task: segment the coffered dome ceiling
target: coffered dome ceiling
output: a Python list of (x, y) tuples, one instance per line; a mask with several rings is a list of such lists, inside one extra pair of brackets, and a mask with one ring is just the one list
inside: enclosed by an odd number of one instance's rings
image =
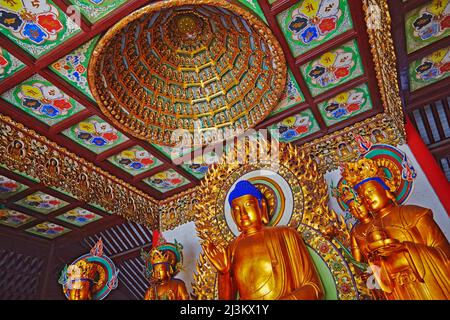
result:
[[(177, 141), (171, 140), (176, 129), (185, 129), (191, 144), (202, 145), (235, 136), (247, 129), (253, 127), (267, 116), (276, 105), (284, 90), (286, 79), (286, 64), (281, 47), (269, 28), (252, 13), (236, 4), (223, 1), (198, 1), (189, 0), (156, 3), (145, 7), (120, 21), (98, 42), (89, 66), (89, 82), (91, 90), (103, 113), (120, 128), (138, 138), (163, 145), (172, 145)], [(194, 132), (203, 132), (202, 138), (194, 139)]]

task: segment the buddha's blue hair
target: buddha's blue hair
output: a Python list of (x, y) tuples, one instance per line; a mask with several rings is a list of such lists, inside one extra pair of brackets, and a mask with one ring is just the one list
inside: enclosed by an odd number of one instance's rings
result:
[(251, 195), (257, 198), (259, 203), (260, 208), (261, 206), (261, 200), (262, 200), (264, 196), (263, 195), (258, 188), (257, 188), (247, 180), (240, 180), (236, 185), (230, 194), (228, 199), (230, 206), (232, 205), (232, 201), (237, 198), (246, 195)]

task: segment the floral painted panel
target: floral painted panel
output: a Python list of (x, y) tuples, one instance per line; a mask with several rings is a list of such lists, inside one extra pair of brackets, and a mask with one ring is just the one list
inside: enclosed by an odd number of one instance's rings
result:
[(34, 220), (35, 220), (35, 218), (26, 214), (14, 210), (6, 209), (0, 209), (0, 224), (11, 227), (16, 228)]
[(6, 199), (28, 188), (28, 187), (14, 180), (2, 175), (0, 175), (0, 199)]
[(47, 214), (63, 207), (69, 203), (62, 200), (42, 192), (38, 191), (28, 196), (27, 197), (16, 202), (16, 204), (35, 211), (40, 213)]
[(98, 154), (111, 148), (129, 139), (107, 122), (97, 116), (93, 116), (64, 131), (63, 134), (93, 152)]
[(301, 103), (305, 100), (303, 95), (297, 82), (290, 69), (288, 72), (288, 76), (285, 90), (282, 97), (281, 96), (281, 101), (276, 108), (272, 111), (270, 115), (273, 115), (288, 109), (296, 105)]
[(450, 47), (448, 47), (437, 51), (421, 59), (417, 60), (410, 64), (409, 70), (410, 84), (410, 90), (413, 91), (431, 84), (448, 77), (450, 74)]
[(69, 0), (91, 23), (93, 23), (105, 17), (114, 10), (118, 8), (123, 4), (127, 2), (127, 0)]
[(407, 52), (410, 53), (415, 51), (450, 35), (450, 0), (433, 0), (418, 8), (407, 13), (405, 17), (405, 23), (407, 48)]
[(271, 126), (271, 134), (277, 139), (281, 142), (291, 142), (300, 139), (320, 130), (320, 128), (311, 110), (308, 109), (296, 115), (288, 117), (283, 120), (275, 125)]
[(149, 170), (158, 166), (162, 164), (162, 162), (140, 146), (135, 146), (109, 158), (108, 160), (115, 165), (133, 176)]
[(302, 66), (301, 70), (312, 95), (316, 96), (330, 89), (334, 88), (355, 78), (363, 74), (363, 68), (358, 48), (356, 41), (352, 41), (336, 49), (334, 49), (324, 54), (319, 58), (308, 63)]
[(368, 87), (364, 84), (348, 91), (340, 93), (340, 94), (320, 104), (319, 109), (326, 124), (329, 126), (352, 117), (368, 110), (372, 109), (372, 103)]
[(37, 58), (48, 52), (80, 31), (79, 26), (51, 1), (47, 0), (0, 0), (0, 28), (5, 35), (35, 58)]
[(85, 94), (92, 99), (94, 99), (91, 92), (88, 84), (87, 75), (87, 71), (90, 57), (94, 49), (99, 37), (95, 37), (95, 38), (91, 40), (84, 44), (68, 55), (52, 64), (49, 69), (51, 69), (73, 85), (79, 90)]
[(353, 28), (348, 1), (344, 0), (303, 0), (288, 9), (277, 15), (277, 19), (287, 41), (292, 53), (296, 57)]
[(90, 223), (98, 220), (102, 218), (103, 217), (99, 215), (82, 208), (78, 208), (71, 210), (61, 215), (57, 216), (57, 219), (74, 225), (80, 227), (84, 226)]
[(170, 169), (165, 171), (158, 173), (144, 180), (148, 184), (152, 187), (163, 193), (168, 191), (185, 185), (191, 182), (173, 169)]
[(38, 75), (35, 75), (16, 87), (4, 93), (1, 97), (11, 103), (25, 112), (50, 126), (70, 117), (85, 108), (50, 82)]
[(17, 71), (21, 69), (26, 65), (23, 63), (11, 54), (4, 48), (0, 47), (0, 81), (1, 81), (6, 78), (13, 74)]
[(204, 154), (202, 154), (193, 159), (182, 164), (182, 166), (185, 170), (199, 179), (202, 179), (206, 174), (211, 165), (218, 162), (218, 158), (215, 152), (210, 152), (203, 155)]
[(46, 221), (26, 230), (27, 232), (46, 238), (53, 239), (60, 236), (65, 234), (71, 231), (71, 229), (66, 228), (57, 224)]

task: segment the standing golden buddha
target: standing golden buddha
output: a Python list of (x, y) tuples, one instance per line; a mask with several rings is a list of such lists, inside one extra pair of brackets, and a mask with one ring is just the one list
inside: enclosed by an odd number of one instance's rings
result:
[(185, 284), (182, 280), (175, 278), (175, 276), (180, 270), (182, 266), (182, 246), (175, 239), (175, 243), (169, 243), (164, 241), (160, 242), (159, 231), (154, 231), (153, 246), (149, 253), (142, 251), (141, 255), (146, 264), (146, 274), (149, 279), (150, 285), (145, 294), (144, 300), (189, 300), (189, 296)]
[(288, 227), (269, 227), (265, 226), (268, 222), (267, 204), (261, 192), (248, 181), (243, 180), (237, 183), (229, 197), (233, 218), (241, 234), (225, 248), (207, 242), (203, 248), (207, 256), (219, 273), (218, 284), (219, 299), (223, 299), (262, 300), (289, 299), (321, 299), (323, 295), (323, 288), (312, 260), (300, 235), (295, 229)]
[(373, 214), (373, 220), (369, 222), (366, 231), (365, 241), (358, 245), (360, 250), (368, 252), (368, 261), (387, 299), (396, 300), (429, 299), (450, 299), (450, 247), (446, 238), (434, 220), (430, 209), (412, 205), (397, 205), (388, 185), (389, 181), (382, 171), (373, 160), (364, 158), (354, 163), (347, 163), (343, 172), (343, 176), (359, 195), (365, 206)]

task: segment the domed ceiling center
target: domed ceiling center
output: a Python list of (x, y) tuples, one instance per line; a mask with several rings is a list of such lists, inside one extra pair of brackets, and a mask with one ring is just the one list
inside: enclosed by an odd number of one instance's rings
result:
[[(94, 96), (104, 114), (122, 129), (144, 140), (163, 145), (175, 145), (174, 133), (179, 129), (183, 130), (185, 138), (189, 139), (191, 144), (200, 145), (216, 142), (235, 136), (252, 127), (265, 118), (275, 106), (283, 91), (286, 79), (286, 65), (281, 47), (268, 27), (252, 13), (237, 5), (229, 2), (200, 0), (173, 1), (152, 4), (137, 11), (117, 24), (101, 39), (94, 52), (89, 67), (89, 83)], [(200, 139), (194, 140), (195, 133), (200, 133)]]

